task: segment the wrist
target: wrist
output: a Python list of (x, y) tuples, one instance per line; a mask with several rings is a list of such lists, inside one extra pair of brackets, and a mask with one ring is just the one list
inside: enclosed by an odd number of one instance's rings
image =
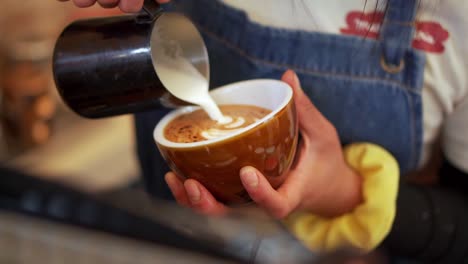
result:
[(303, 208), (320, 216), (329, 218), (339, 216), (350, 212), (362, 202), (362, 177), (347, 165), (345, 161), (343, 161), (342, 169), (335, 170), (336, 176), (330, 180), (322, 184), (322, 188), (318, 188), (320, 192), (311, 204), (307, 207)]
[(352, 169), (346, 164), (346, 168), (342, 175), (342, 179), (341, 184), (339, 184), (340, 189), (337, 190), (337, 194), (340, 194), (341, 198), (339, 204), (337, 204), (337, 208), (336, 215), (340, 215), (351, 212), (359, 205), (363, 202), (362, 191), (362, 177), (356, 171)]
[[(330, 196), (326, 202), (325, 207), (329, 209), (320, 214), (325, 217), (334, 217), (342, 215), (348, 213), (352, 212), (362, 201), (362, 180), (361, 176), (352, 169), (345, 164), (344, 164), (343, 168), (339, 174), (338, 180), (335, 180), (332, 185), (333, 186), (332, 190), (328, 191), (328, 195)], [(330, 205), (331, 202), (333, 206)]]

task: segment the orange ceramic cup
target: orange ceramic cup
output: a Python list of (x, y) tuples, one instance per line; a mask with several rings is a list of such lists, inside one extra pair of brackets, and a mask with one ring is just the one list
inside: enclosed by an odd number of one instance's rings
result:
[(276, 80), (261, 79), (239, 82), (212, 90), (211, 95), (218, 105), (229, 104), (256, 105), (273, 111), (255, 123), (236, 132), (223, 137), (194, 143), (175, 143), (168, 140), (164, 137), (165, 126), (179, 115), (199, 109), (198, 107), (185, 107), (171, 112), (158, 123), (154, 131), (154, 138), (161, 154), (174, 172), (183, 179), (195, 179), (201, 183), (220, 201), (230, 205), (238, 205), (245, 204), (251, 201), (241, 182), (239, 174), (241, 168), (245, 166), (253, 166), (265, 175), (274, 188), (279, 187), (284, 181), (295, 155), (298, 138), (298, 125), (292, 89), (288, 84)]

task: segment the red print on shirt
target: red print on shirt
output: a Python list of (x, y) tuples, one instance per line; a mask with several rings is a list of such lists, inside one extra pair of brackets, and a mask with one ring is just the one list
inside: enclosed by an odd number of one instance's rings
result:
[[(449, 37), (449, 32), (442, 27), (439, 22), (420, 21), (416, 21), (416, 33), (412, 44), (414, 48), (423, 50), (428, 52), (441, 53), (445, 50), (444, 43)], [(347, 28), (341, 28), (340, 32), (344, 34), (353, 35), (376, 39), (379, 37), (380, 27), (384, 19), (384, 12), (377, 12), (365, 13), (357, 11), (351, 11), (346, 18)]]
[(384, 16), (383, 12), (374, 12), (366, 14), (362, 12), (353, 11), (348, 14), (346, 18), (346, 23), (347, 21), (348, 28), (344, 28), (340, 29), (341, 33), (345, 34), (362, 36), (365, 37), (374, 38), (374, 39), (378, 38), (379, 30), (380, 26), (382, 23)]

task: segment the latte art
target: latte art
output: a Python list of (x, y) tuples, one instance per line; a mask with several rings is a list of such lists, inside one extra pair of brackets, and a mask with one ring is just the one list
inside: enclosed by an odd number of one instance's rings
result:
[(224, 115), (223, 122), (218, 122), (209, 118), (205, 111), (199, 110), (179, 116), (170, 122), (165, 129), (164, 135), (168, 140), (179, 143), (188, 143), (214, 139), (226, 136), (230, 134), (235, 133), (244, 128), (256, 122), (271, 112), (270, 110), (255, 106), (247, 105), (221, 105), (220, 108)]
[(210, 140), (208, 139), (213, 139), (225, 136), (238, 131), (242, 128), (245, 123), (245, 118), (241, 117), (238, 117), (234, 119), (232, 117), (226, 116), (224, 117), (229, 118), (230, 118), (231, 122), (227, 123), (228, 124), (222, 126), (222, 128), (211, 128), (207, 130), (201, 132), (201, 136), (205, 139)]
[(228, 129), (237, 128), (241, 126), (246, 122), (244, 118), (242, 117), (237, 117), (237, 119), (233, 122), (224, 126), (224, 127)]

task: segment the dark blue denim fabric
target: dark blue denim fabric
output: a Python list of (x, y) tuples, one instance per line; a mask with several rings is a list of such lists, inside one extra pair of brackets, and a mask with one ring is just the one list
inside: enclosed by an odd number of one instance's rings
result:
[[(208, 47), (211, 66), (211, 88), (232, 82), (256, 78), (280, 78), (285, 69), (292, 69), (297, 72), (301, 80), (303, 88), (317, 107), (336, 127), (343, 145), (354, 142), (372, 142), (382, 146), (391, 152), (399, 162), (403, 175), (417, 168), (422, 146), (422, 110), (421, 93), (425, 60), (424, 54), (411, 49), (412, 24), (415, 14), (416, 0), (390, 0), (379, 41), (359, 37), (276, 29), (259, 25), (249, 21), (245, 13), (226, 6), (216, 0), (181, 0), (174, 3), (177, 10), (186, 13), (196, 24), (202, 33)], [(147, 188), (153, 195), (164, 198), (171, 198), (162, 176), (168, 169), (158, 152), (153, 141), (152, 133), (156, 123), (167, 111), (161, 110), (136, 115), (138, 151)], [(381, 65), (396, 66), (403, 62), (403, 69), (393, 74)]]

